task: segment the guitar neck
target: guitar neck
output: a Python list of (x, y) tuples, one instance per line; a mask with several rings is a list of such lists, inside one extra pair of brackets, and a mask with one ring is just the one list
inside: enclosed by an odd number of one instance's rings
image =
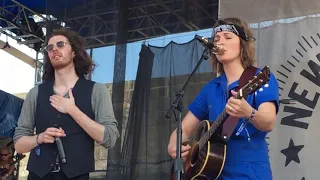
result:
[(199, 141), (199, 143), (200, 147), (204, 147), (202, 146), (207, 143), (211, 137), (224, 122), (227, 116), (226, 109), (223, 110), (223, 111), (218, 117), (212, 124), (210, 127), (210, 128), (203, 136)]

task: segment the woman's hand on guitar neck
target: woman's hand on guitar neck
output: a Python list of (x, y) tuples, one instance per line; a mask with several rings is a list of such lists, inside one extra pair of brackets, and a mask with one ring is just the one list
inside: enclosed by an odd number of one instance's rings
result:
[[(189, 153), (191, 146), (189, 145), (182, 145), (181, 150), (181, 158), (185, 161), (187, 156)], [(172, 142), (174, 143), (170, 143), (168, 147), (168, 151), (169, 155), (173, 158), (176, 158), (176, 142)]]
[(253, 109), (244, 98), (241, 99), (237, 99), (233, 97), (238, 93), (233, 90), (231, 91), (232, 95), (234, 95), (231, 97), (229, 99), (226, 105), (226, 112), (231, 116), (241, 118), (249, 118), (249, 117), (251, 114)]

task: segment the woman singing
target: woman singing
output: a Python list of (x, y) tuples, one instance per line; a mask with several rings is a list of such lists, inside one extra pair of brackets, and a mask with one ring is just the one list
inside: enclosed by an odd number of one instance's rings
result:
[[(254, 39), (253, 34), (246, 23), (237, 18), (227, 18), (218, 21), (213, 28), (212, 38), (215, 43), (219, 44), (223, 47), (224, 51), (221, 55), (217, 54), (210, 54), (214, 72), (218, 73), (218, 76), (206, 84), (189, 106), (189, 111), (182, 121), (182, 142), (189, 140), (202, 120), (208, 115), (210, 122), (213, 122), (225, 108), (228, 115), (239, 118), (240, 119), (232, 135), (226, 144), (227, 148), (225, 164), (219, 178), (222, 180), (272, 180), (272, 174), (268, 154), (268, 147), (265, 138), (268, 132), (272, 131), (274, 127), (279, 104), (278, 95), (278, 84), (272, 72), (270, 78), (266, 85), (260, 91), (251, 94), (245, 99), (237, 99), (233, 97), (236, 95), (235, 89), (239, 87), (239, 79), (245, 69), (254, 65)], [(168, 152), (172, 158), (176, 158), (176, 132), (174, 131), (171, 136), (168, 147)], [(182, 147), (182, 158), (186, 158), (190, 150), (190, 145)], [(262, 69), (257, 69), (257, 73)]]

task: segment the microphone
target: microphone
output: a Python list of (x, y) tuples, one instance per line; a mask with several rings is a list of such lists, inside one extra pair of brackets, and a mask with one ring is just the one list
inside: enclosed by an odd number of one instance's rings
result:
[[(66, 163), (66, 158), (65, 154), (64, 149), (61, 138), (60, 137), (56, 137), (55, 140), (59, 154), (60, 160), (61, 158), (62, 163)], [(58, 128), (60, 127), (56, 124), (54, 125), (53, 126), (53, 127)]]
[(207, 47), (207, 48), (212, 50), (214, 54), (222, 55), (224, 52), (224, 50), (222, 44), (213, 43), (211, 42), (206, 38), (202, 36), (196, 35), (195, 34), (195, 38), (206, 47)]
[(66, 163), (66, 158), (63, 146), (62, 141), (60, 137), (59, 137), (55, 139), (56, 143), (60, 158), (62, 162), (62, 163)]
[(278, 101), (280, 102), (278, 103), (283, 104), (296, 104), (296, 101), (292, 99), (282, 99)]

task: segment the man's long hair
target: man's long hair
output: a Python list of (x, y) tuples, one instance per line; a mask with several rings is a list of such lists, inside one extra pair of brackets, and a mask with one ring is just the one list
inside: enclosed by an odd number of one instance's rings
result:
[[(85, 40), (75, 32), (72, 31), (64, 28), (63, 28), (53, 32), (51, 36), (47, 39), (49, 39), (54, 36), (60, 35), (66, 37), (68, 40), (75, 54), (75, 56), (73, 60), (75, 67), (76, 74), (80, 77), (84, 77), (87, 75), (91, 74), (95, 67), (96, 66), (92, 59), (85, 50)], [(44, 68), (43, 81), (47, 81), (55, 79), (54, 78), (54, 68), (51, 63), (47, 52), (45, 52), (44, 55), (46, 59), (46, 63), (44, 64)]]

